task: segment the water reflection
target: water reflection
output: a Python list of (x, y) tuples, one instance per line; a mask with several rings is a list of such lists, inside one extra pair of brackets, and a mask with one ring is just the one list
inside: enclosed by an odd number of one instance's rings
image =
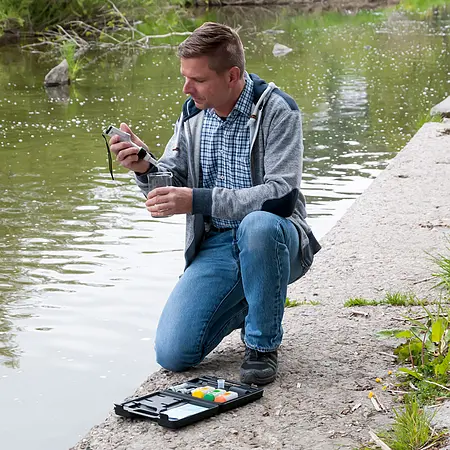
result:
[[(112, 401), (126, 396), (156, 365), (151, 347), (158, 315), (166, 298), (183, 267), (184, 219), (152, 220), (143, 207), (144, 200), (128, 174), (115, 167), (117, 181), (111, 181), (101, 132), (107, 125), (128, 121), (155, 153), (160, 154), (170, 135), (183, 100), (178, 62), (172, 49), (105, 55), (95, 61), (81, 80), (69, 88), (70, 98), (62, 103), (48, 96), (41, 84), (53, 62), (36, 55), (5, 48), (0, 51), (0, 211), (0, 354), (1, 403), (11, 414), (2, 418), (10, 432), (2, 438), (9, 448), (67, 448), (83, 431), (106, 414)], [(305, 152), (303, 190), (307, 197), (310, 221), (317, 235), (322, 237), (414, 133), (427, 110), (448, 95), (447, 70), (449, 66), (447, 10), (429, 17), (382, 13), (304, 15), (284, 8), (243, 14), (234, 8), (207, 12), (203, 18), (242, 26), (241, 33), (247, 52), (248, 69), (283, 88), (297, 100), (304, 114)], [(48, 428), (38, 420), (30, 429), (30, 443), (20, 430), (21, 424), (8, 418), (23, 413), (24, 397), (40, 411), (58, 411), (63, 407), (61, 391), (69, 396), (77, 422), (53, 415), (54, 435), (48, 436), (41, 431)], [(95, 417), (79, 413), (85, 410), (81, 400), (95, 395), (99, 399)], [(271, 52), (276, 41), (294, 50), (282, 58), (275, 58)], [(39, 392), (32, 391), (33, 380), (39, 379)]]
[(64, 85), (52, 87), (45, 86), (45, 91), (49, 99), (59, 103), (68, 103), (70, 99), (70, 89), (69, 85), (66, 84)]

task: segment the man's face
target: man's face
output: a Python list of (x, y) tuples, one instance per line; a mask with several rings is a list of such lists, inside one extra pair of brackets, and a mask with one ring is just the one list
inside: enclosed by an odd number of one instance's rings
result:
[(212, 108), (219, 110), (230, 101), (231, 95), (231, 88), (229, 71), (219, 74), (209, 68), (207, 56), (195, 58), (181, 58), (181, 74), (185, 80), (183, 88), (184, 93), (191, 96), (194, 101), (197, 108), (202, 109)]

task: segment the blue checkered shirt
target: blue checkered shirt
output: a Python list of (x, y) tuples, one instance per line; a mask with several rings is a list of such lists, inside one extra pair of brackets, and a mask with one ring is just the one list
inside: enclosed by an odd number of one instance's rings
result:
[[(253, 82), (245, 72), (245, 86), (235, 106), (225, 120), (219, 117), (212, 108), (205, 111), (201, 134), (201, 154), (200, 158), (201, 168), (201, 186), (208, 188), (221, 187), (231, 189), (240, 189), (252, 187), (250, 163), (250, 133), (247, 123), (250, 117), (253, 103)], [(212, 224), (218, 228), (238, 228), (240, 221), (222, 219), (211, 217)]]

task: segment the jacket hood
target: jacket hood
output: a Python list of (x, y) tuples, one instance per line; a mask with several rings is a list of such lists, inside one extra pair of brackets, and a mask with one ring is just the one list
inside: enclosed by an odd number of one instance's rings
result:
[[(253, 82), (253, 103), (257, 104), (260, 98), (270, 85), (256, 74), (251, 73), (249, 75)], [(188, 120), (196, 115), (202, 111), (202, 110), (196, 107), (193, 99), (190, 97), (183, 103), (182, 114), (182, 122)], [(288, 104), (292, 110), (298, 110), (298, 107), (295, 101), (288, 95), (276, 87), (273, 89), (273, 93), (280, 95)]]

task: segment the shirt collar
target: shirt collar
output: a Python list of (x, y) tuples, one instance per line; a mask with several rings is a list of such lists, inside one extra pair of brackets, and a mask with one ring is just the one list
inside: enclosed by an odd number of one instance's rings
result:
[(233, 109), (232, 114), (234, 110), (235, 110), (244, 115), (250, 117), (252, 107), (253, 103), (253, 82), (246, 72), (244, 74), (245, 84), (244, 88), (238, 100)]
[[(247, 72), (244, 72), (244, 77), (245, 83), (244, 88), (241, 93), (233, 109), (228, 116), (228, 118), (233, 117), (238, 113), (240, 113), (248, 117), (250, 117), (253, 104), (253, 82)], [(213, 108), (211, 108), (206, 111), (209, 115), (218, 117)]]

